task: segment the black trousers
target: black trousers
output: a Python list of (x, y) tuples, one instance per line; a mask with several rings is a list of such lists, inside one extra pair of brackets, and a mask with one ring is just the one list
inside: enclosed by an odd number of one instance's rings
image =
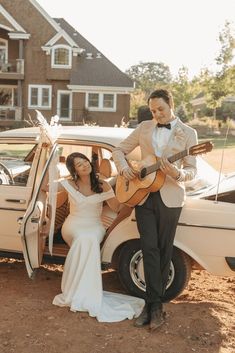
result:
[(165, 292), (169, 274), (170, 264), (172, 256), (173, 244), (176, 229), (182, 208), (183, 207), (173, 208), (169, 208), (164, 204), (158, 191), (150, 194), (144, 204), (135, 208), (136, 214), (137, 225), (140, 236), (142, 250), (143, 254), (144, 270), (146, 286), (146, 296), (145, 300), (150, 309), (154, 310), (158, 308), (162, 308), (163, 297)]

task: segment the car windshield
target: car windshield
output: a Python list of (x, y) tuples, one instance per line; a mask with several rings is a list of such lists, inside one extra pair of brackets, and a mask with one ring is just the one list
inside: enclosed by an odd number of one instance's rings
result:
[(12, 185), (25, 186), (27, 183), (31, 165), (33, 160), (36, 147), (35, 143), (33, 144), (2, 143), (0, 146), (0, 185), (8, 185), (8, 186)]
[(27, 159), (26, 157), (28, 156), (34, 147), (36, 145), (32, 144), (0, 144), (0, 160), (4, 160), (15, 159), (23, 160)]

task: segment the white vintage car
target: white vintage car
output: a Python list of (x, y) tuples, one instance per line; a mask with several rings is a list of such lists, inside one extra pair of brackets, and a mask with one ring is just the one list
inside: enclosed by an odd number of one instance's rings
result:
[[(5, 131), (0, 133), (0, 255), (4, 257), (19, 257), (23, 254), (28, 272), (30, 277), (43, 261), (63, 262), (68, 251), (68, 247), (63, 241), (60, 231), (62, 225), (68, 212), (68, 200), (65, 192), (56, 192), (57, 199), (53, 214), (53, 195), (52, 191), (47, 192), (44, 187), (58, 164), (61, 177), (67, 176), (68, 172), (65, 165), (66, 156), (74, 151), (79, 151), (87, 155), (96, 166), (97, 170), (101, 177), (107, 179), (115, 189), (115, 178), (117, 174), (111, 155), (113, 148), (134, 130), (125, 128), (83, 127), (58, 127), (53, 139), (49, 138), (45, 129), (36, 127)], [(178, 224), (167, 290), (164, 298), (166, 302), (178, 296), (187, 284), (190, 277), (191, 270), (195, 268), (204, 269), (215, 275), (228, 276), (235, 276), (235, 187), (234, 174), (230, 187), (220, 188), (218, 196), (215, 196), (217, 189), (211, 182), (206, 183), (204, 174), (203, 178), (197, 177), (197, 183), (187, 185), (189, 193)], [(104, 269), (113, 268), (117, 270), (122, 284), (129, 293), (138, 296), (143, 296), (145, 289), (142, 255), (136, 222), (134, 209), (124, 208), (120, 214), (116, 214), (105, 205), (102, 218), (107, 231), (106, 237), (101, 247), (101, 261)], [(135, 149), (128, 158), (139, 159), (139, 150)], [(226, 184), (226, 177), (222, 175), (221, 182)]]

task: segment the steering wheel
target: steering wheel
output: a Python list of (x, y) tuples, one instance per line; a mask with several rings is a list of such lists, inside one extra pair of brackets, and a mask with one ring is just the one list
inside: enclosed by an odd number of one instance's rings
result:
[(9, 169), (1, 162), (0, 163), (0, 169), (2, 168), (4, 172), (9, 178), (9, 184), (12, 185), (14, 184), (14, 180)]

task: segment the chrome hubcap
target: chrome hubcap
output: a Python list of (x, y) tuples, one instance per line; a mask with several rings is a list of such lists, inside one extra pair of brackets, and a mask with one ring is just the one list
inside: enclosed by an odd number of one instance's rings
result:
[[(138, 250), (132, 257), (130, 262), (129, 269), (132, 280), (138, 288), (145, 292), (146, 289), (143, 262), (143, 255), (141, 250)], [(171, 260), (169, 276), (167, 284), (166, 289), (168, 289), (172, 283), (174, 279), (175, 274), (175, 270), (172, 262)]]

